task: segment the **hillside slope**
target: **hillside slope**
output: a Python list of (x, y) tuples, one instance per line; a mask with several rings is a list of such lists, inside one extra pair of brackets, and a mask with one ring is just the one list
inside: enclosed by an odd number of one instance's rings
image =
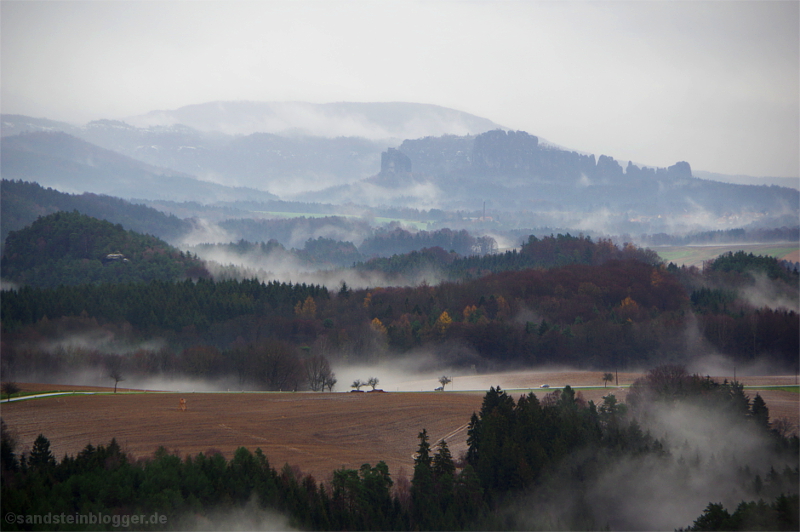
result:
[(236, 189), (199, 180), (190, 175), (150, 165), (110, 150), (102, 148), (62, 132), (36, 132), (3, 138), (0, 170), (5, 179), (32, 181), (64, 191), (73, 193), (90, 192), (126, 198), (165, 199), (206, 202), (211, 200), (232, 201), (245, 199), (266, 201), (277, 197), (264, 191)]
[(31, 226), (10, 233), (6, 240), (0, 267), (5, 280), (32, 286), (52, 287), (88, 283), (115, 282), (145, 282), (155, 280), (170, 281), (188, 278), (208, 277), (208, 273), (201, 261), (183, 253), (155, 237), (124, 230), (122, 226), (74, 212), (59, 212), (37, 219)]
[(0, 227), (2, 231), (0, 241), (4, 241), (10, 232), (19, 230), (33, 223), (38, 217), (47, 215), (60, 211), (71, 211), (75, 210), (92, 217), (109, 221), (114, 224), (121, 224), (124, 228), (140, 233), (153, 235), (168, 241), (174, 241), (187, 233), (193, 227), (190, 223), (144, 205), (133, 204), (119, 198), (89, 193), (78, 195), (66, 193), (34, 183), (4, 180), (0, 184)]

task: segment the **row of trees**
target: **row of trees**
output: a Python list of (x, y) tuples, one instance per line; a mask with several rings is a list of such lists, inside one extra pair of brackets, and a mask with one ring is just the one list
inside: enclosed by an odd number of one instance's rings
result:
[(367, 386), (371, 386), (373, 391), (375, 391), (377, 386), (379, 383), (379, 379), (375, 377), (371, 377), (365, 381), (360, 380), (362, 379), (357, 379), (351, 384), (351, 388), (357, 391), (360, 391), (361, 387)]

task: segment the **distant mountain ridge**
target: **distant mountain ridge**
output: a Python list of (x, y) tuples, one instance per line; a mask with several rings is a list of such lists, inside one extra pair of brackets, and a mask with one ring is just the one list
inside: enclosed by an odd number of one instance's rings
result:
[(436, 105), (400, 102), (343, 102), (319, 104), (304, 102), (277, 102), (219, 101), (181, 107), (175, 110), (152, 111), (143, 115), (125, 118), (126, 122), (138, 127), (169, 126), (181, 124), (206, 132), (219, 132), (231, 135), (248, 135), (254, 133), (269, 133), (285, 136), (358, 137), (371, 140), (402, 139), (450, 134), (461, 135), (477, 134), (502, 127), (487, 119), (456, 110)]
[[(481, 119), (468, 134), (437, 134), (457, 124), (470, 124), (476, 117), (441, 107), (410, 104), (275, 104), (260, 102), (216, 102), (148, 115), (147, 128), (115, 120), (99, 120), (80, 127), (48, 120), (11, 115), (3, 115), (2, 171), (5, 178), (39, 182), (68, 192), (89, 191), (131, 199), (210, 202), (222, 201), (268, 201), (278, 196), (296, 201), (432, 209), (474, 212), (485, 204), (493, 216), (535, 227), (545, 226), (632, 233), (663, 233), (727, 229), (755, 224), (766, 227), (797, 219), (800, 194), (795, 188), (734, 184), (696, 178), (688, 162), (679, 162), (668, 168), (654, 168), (628, 163), (624, 166), (609, 155), (593, 155), (560, 148), (524, 131), (509, 131), (497, 127), (479, 132), (495, 123)], [(402, 134), (409, 125), (438, 125), (434, 135), (378, 140), (352, 136), (309, 136), (302, 133)], [(233, 135), (199, 128), (216, 128), (231, 131), (234, 125), (244, 131), (271, 127), (282, 134), (263, 132)], [(64, 138), (83, 139), (85, 145)]]
[(557, 216), (569, 215), (569, 223), (585, 223), (581, 218), (597, 218), (592, 213), (602, 212), (602, 217), (622, 226), (626, 223), (646, 221), (658, 232), (665, 231), (666, 217), (687, 220), (691, 218), (706, 219), (704, 223), (728, 218), (742, 224), (767, 216), (797, 215), (800, 195), (797, 190), (774, 186), (739, 185), (703, 180), (693, 177), (689, 163), (681, 161), (667, 168), (640, 167), (629, 162), (625, 168), (612, 157), (604, 155), (597, 157), (539, 145), (538, 138), (525, 132), (495, 130), (472, 137), (442, 136), (404, 141), (398, 149), (390, 148), (382, 155), (381, 172), (356, 184), (336, 187), (302, 196), (305, 201), (342, 201), (346, 198), (351, 201), (374, 205), (378, 202), (394, 205), (420, 204), (449, 210), (476, 209), (482, 201), (494, 212), (535, 211)]
[[(396, 147), (429, 137), (473, 137), (486, 132), (503, 128), (490, 120), (435, 105), (400, 103), (351, 103), (310, 104), (303, 102), (211, 102), (165, 111), (155, 111), (129, 119), (129, 123), (116, 120), (98, 120), (81, 126), (40, 118), (6, 114), (0, 117), (3, 138), (25, 132), (63, 132), (154, 166), (168, 168), (212, 182), (226, 185), (249, 187), (284, 195), (351, 184), (361, 179), (375, 175), (380, 167), (380, 157), (387, 147)], [(800, 179), (738, 176), (696, 171), (694, 175), (702, 179), (739, 184), (776, 185), (800, 189)], [(539, 148), (565, 153), (580, 153), (551, 144), (539, 137)], [(378, 141), (349, 135), (373, 135), (379, 137), (395, 135)], [(223, 131), (243, 132), (232, 136)]]
[(30, 181), (71, 193), (91, 192), (124, 198), (165, 199), (206, 202), (210, 198), (235, 200), (244, 199), (265, 201), (278, 198), (266, 191), (238, 189), (198, 180), (193, 176), (167, 168), (153, 166), (111, 150), (105, 149), (63, 132), (38, 131), (3, 138), (0, 162), (0, 171), (5, 179)]

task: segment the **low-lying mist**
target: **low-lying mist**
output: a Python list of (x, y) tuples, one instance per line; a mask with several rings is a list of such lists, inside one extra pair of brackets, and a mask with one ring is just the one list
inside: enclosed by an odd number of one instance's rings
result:
[(622, 454), (611, 453), (600, 457), (577, 454), (571, 457), (509, 510), (509, 518), (519, 526), (531, 530), (559, 529), (586, 526), (597, 529), (608, 527), (612, 530), (670, 530), (691, 525), (703, 512), (709, 503), (721, 503), (728, 508), (734, 508), (742, 501), (756, 500), (769, 494), (753, 478), (767, 478), (771, 469), (779, 473), (787, 467), (794, 468), (798, 465), (772, 451), (773, 446), (763, 431), (756, 430), (755, 425), (720, 411), (677, 402), (650, 406), (645, 417), (640, 418), (642, 430), (647, 431), (664, 445), (664, 453)]
[(322, 285), (331, 290), (337, 289), (345, 282), (351, 289), (365, 289), (375, 287), (402, 286), (417, 286), (421, 284), (436, 285), (443, 280), (442, 273), (431, 270), (421, 271), (406, 275), (388, 275), (375, 271), (358, 270), (351, 268), (332, 268), (305, 263), (285, 251), (266, 254), (255, 253), (242, 255), (217, 250), (198, 252), (199, 257), (206, 261), (206, 268), (215, 279), (257, 279), (262, 282), (276, 281), (296, 284), (300, 283)]

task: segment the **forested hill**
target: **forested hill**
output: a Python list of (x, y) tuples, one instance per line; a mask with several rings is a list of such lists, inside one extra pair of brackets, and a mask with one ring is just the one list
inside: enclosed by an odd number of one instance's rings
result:
[(386, 258), (377, 258), (355, 265), (360, 271), (379, 271), (386, 274), (410, 277), (426, 272), (434, 272), (439, 273), (451, 280), (474, 278), (493, 273), (531, 269), (544, 269), (564, 266), (572, 264), (600, 265), (610, 260), (621, 260), (632, 259), (651, 265), (658, 265), (662, 261), (654, 251), (640, 248), (627, 244), (620, 248), (609, 240), (593, 241), (590, 237), (574, 236), (567, 233), (547, 236), (540, 239), (531, 235), (519, 251), (513, 250), (498, 254), (478, 254), (463, 256), (447, 252), (439, 247), (428, 248)]
[(168, 281), (190, 278), (203, 278), (209, 275), (201, 261), (172, 247), (156, 237), (125, 230), (121, 225), (98, 219), (74, 211), (54, 213), (38, 219), (28, 227), (10, 233), (6, 239), (2, 260), (2, 278), (16, 283), (47, 287), (88, 283)]
[(50, 188), (42, 187), (39, 183), (3, 179), (0, 183), (0, 226), (2, 230), (0, 240), (4, 241), (9, 232), (19, 230), (31, 224), (40, 216), (48, 215), (58, 211), (70, 211), (77, 210), (84, 214), (116, 224), (121, 224), (124, 228), (144, 234), (150, 234), (165, 240), (172, 241), (191, 231), (191, 224), (172, 215), (168, 215), (150, 207), (136, 204), (114, 197), (89, 193), (79, 195), (66, 193)]

